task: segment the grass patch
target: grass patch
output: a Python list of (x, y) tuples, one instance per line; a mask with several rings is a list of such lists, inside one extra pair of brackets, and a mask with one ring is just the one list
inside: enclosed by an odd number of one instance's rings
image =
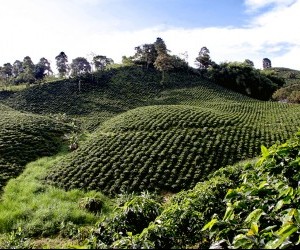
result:
[[(68, 192), (61, 189), (52, 187), (44, 184), (40, 181), (46, 170), (61, 160), (62, 156), (66, 153), (61, 153), (60, 155), (49, 157), (45, 157), (38, 160), (27, 165), (24, 173), (17, 178), (10, 180), (4, 189), (0, 204), (0, 233), (8, 233), (19, 228), (21, 228), (25, 235), (30, 237), (47, 236), (57, 234), (66, 223), (72, 223), (79, 226), (93, 225), (99, 218), (112, 210), (112, 204), (105, 196), (98, 192), (85, 192), (78, 190), (72, 190)], [(79, 206), (80, 200), (91, 197), (99, 199), (103, 202), (102, 210), (97, 214), (92, 213)]]

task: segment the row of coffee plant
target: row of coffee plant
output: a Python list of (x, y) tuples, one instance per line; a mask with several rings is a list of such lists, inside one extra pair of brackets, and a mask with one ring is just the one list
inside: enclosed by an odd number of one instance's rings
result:
[(0, 105), (0, 183), (1, 187), (12, 177), (17, 176), (23, 169), (26, 163), (38, 158), (38, 157), (51, 155), (58, 151), (62, 141), (63, 135), (71, 130), (71, 126), (65, 124), (45, 117), (23, 113), (11, 109), (3, 105)]
[[(146, 216), (155, 208), (159, 208), (159, 204), (146, 200), (142, 195), (138, 200), (144, 199), (146, 203), (138, 204), (133, 200), (126, 203), (128, 209), (130, 203), (136, 206), (126, 210), (121, 207), (125, 212), (103, 219), (97, 224), (85, 247), (96, 248), (115, 248), (129, 249), (133, 248), (160, 249), (283, 249), (299, 249), (300, 212), (299, 201), (299, 167), (300, 131), (292, 138), (281, 145), (276, 144), (269, 148), (261, 146), (261, 157), (255, 160), (226, 167), (214, 172), (207, 181), (200, 182), (192, 189), (175, 194), (164, 209), (156, 209), (157, 215), (155, 219)], [(143, 218), (148, 222), (146, 227), (140, 228), (141, 224), (136, 220), (129, 220), (129, 218)]]
[(205, 179), (209, 173), (221, 167), (244, 159), (256, 157), (259, 153), (261, 144), (269, 146), (276, 142), (281, 142), (289, 138), (297, 129), (299, 124), (300, 107), (266, 102), (249, 102), (246, 99), (247, 105), (243, 102), (228, 106), (221, 112), (217, 108), (199, 107), (179, 105), (169, 106), (152, 106), (135, 109), (120, 115), (104, 123), (98, 130), (93, 139), (52, 170), (49, 174), (47, 180), (66, 189), (78, 188), (89, 189), (95, 189), (111, 195), (124, 191), (127, 192), (149, 190), (167, 190), (175, 192), (184, 189), (192, 188), (196, 183)]

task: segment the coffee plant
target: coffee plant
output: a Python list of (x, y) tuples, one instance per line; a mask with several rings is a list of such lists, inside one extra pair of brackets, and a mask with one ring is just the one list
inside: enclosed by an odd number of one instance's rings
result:
[(300, 131), (295, 136), (295, 137), (280, 145), (275, 144), (268, 149), (262, 145), (262, 156), (258, 161), (255, 167), (252, 171), (245, 172), (241, 177), (243, 182), (237, 187), (233, 189), (229, 189), (224, 200), (227, 204), (225, 213), (216, 213), (208, 223), (203, 227), (203, 231), (209, 231), (211, 243), (219, 246), (221, 242), (224, 246), (231, 248), (240, 248), (244, 249), (257, 248), (273, 249), (278, 248), (293, 248), (298, 246), (300, 242), (300, 209), (299, 205), (300, 197), (299, 185), (300, 177), (299, 173), (300, 165)]
[(229, 102), (222, 104), (207, 101), (203, 106), (189, 105), (160, 105), (150, 106), (134, 109), (119, 115), (103, 123), (97, 130), (92, 139), (50, 171), (46, 180), (68, 190), (75, 188), (90, 190), (97, 190), (113, 196), (121, 192), (141, 192), (145, 190), (156, 191), (167, 190), (173, 192), (193, 188), (197, 182), (205, 180), (210, 173), (221, 167), (232, 164), (244, 159), (253, 158), (259, 154), (261, 144), (269, 146), (276, 142), (281, 142), (290, 137), (297, 129), (300, 124), (298, 117), (300, 113), (300, 107), (284, 104), (254, 101), (247, 98), (243, 101), (233, 103)]
[(0, 104), (0, 188), (2, 188), (9, 179), (18, 176), (24, 168), (25, 164), (42, 156), (48, 156), (53, 154), (58, 151), (61, 144), (64, 133), (71, 131), (71, 127), (68, 125), (42, 116), (34, 115), (18, 112)]

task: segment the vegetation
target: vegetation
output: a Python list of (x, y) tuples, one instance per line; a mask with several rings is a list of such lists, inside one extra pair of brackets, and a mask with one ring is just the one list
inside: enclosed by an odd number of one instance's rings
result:
[(69, 133), (72, 129), (71, 125), (45, 117), (29, 114), (19, 112), (0, 104), (1, 119), (0, 122), (0, 188), (2, 189), (8, 180), (19, 175), (22, 171), (27, 163), (40, 157), (52, 155), (58, 152), (62, 143), (64, 134)]
[[(100, 190), (108, 195), (117, 194), (121, 191), (132, 192), (140, 192), (144, 190), (158, 191), (165, 190), (177, 192), (183, 189), (190, 189), (198, 182), (204, 179), (210, 173), (220, 167), (235, 163), (240, 160), (254, 157), (258, 155), (262, 143), (269, 146), (278, 141), (283, 141), (295, 132), (295, 125), (299, 126), (297, 115), (300, 109), (294, 109), (288, 105), (280, 105), (273, 103), (265, 103), (255, 102), (229, 108), (227, 111), (216, 108), (206, 108), (194, 106), (176, 105), (150, 106), (129, 111), (113, 118), (104, 123), (94, 135), (92, 140), (80, 148), (63, 161), (50, 172), (47, 180), (66, 189), (81, 188), (89, 190)], [(292, 126), (278, 123), (280, 114), (284, 116), (281, 121), (292, 121)], [(246, 107), (253, 109), (247, 112)], [(283, 125), (286, 135), (282, 132)]]
[(171, 54), (163, 40), (158, 37), (155, 42), (138, 46), (133, 56), (123, 58), (124, 64), (117, 65), (107, 56), (93, 55), (93, 63), (82, 57), (76, 57), (69, 66), (67, 56), (63, 51), (55, 58), (60, 79), (51, 76), (51, 66), (44, 57), (35, 66), (29, 56), (12, 64), (6, 63), (0, 70), (0, 78), (5, 90), (0, 92), (0, 248), (7, 248), (255, 248), (274, 248), (295, 247), (299, 244), (298, 170), (299, 166), (300, 132), (286, 142), (299, 128), (300, 106), (296, 104), (272, 102), (269, 98), (276, 96), (282, 87), (291, 92), (284, 98), (291, 102), (297, 98), (297, 71), (271, 67), (271, 61), (263, 71), (255, 69), (252, 61), (222, 63), (218, 65), (210, 59), (208, 47), (202, 47), (197, 58), (199, 69), (190, 68), (184, 59)]
[(255, 68), (246, 62), (241, 63), (237, 62), (224, 62), (219, 65), (214, 63), (208, 70), (208, 77), (216, 83), (240, 93), (250, 96), (257, 99), (264, 100), (269, 100), (274, 92), (276, 90), (284, 84), (284, 81), (277, 78), (269, 74), (265, 74)]

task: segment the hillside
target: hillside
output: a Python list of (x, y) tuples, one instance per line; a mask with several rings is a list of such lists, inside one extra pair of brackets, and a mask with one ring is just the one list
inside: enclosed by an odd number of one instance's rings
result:
[[(80, 90), (76, 78), (38, 85), (15, 92), (0, 93), (0, 166), (4, 174), (0, 175), (4, 190), (0, 204), (0, 246), (15, 248), (24, 248), (28, 242), (39, 248), (46, 247), (42, 237), (56, 237), (64, 242), (71, 240), (74, 247), (107, 248), (133, 247), (156, 248), (167, 248), (206, 247), (218, 240), (214, 237), (207, 241), (208, 235), (201, 230), (217, 212), (222, 226), (221, 218), (228, 209), (223, 201), (228, 189), (238, 188), (247, 173), (252, 186), (261, 186), (250, 177), (258, 172), (257, 180), (263, 182), (262, 176), (267, 176), (262, 167), (257, 170), (255, 166), (264, 166), (277, 157), (280, 170), (287, 164), (298, 167), (297, 143), (277, 145), (286, 142), (299, 128), (300, 105), (293, 104), (259, 101), (223, 88), (190, 71), (169, 72), (164, 85), (160, 84), (161, 74), (153, 69), (146, 70), (141, 67), (122, 67), (83, 77)], [(72, 152), (61, 149), (64, 136), (72, 131), (77, 126), (75, 133), (80, 139), (78, 149)], [(260, 146), (270, 147), (274, 143), (280, 149), (278, 153)], [(246, 213), (240, 216), (238, 226), (244, 230), (243, 220)], [(260, 200), (256, 205), (248, 205), (247, 215), (258, 204), (264, 204)], [(232, 240), (237, 234), (231, 233), (227, 245), (235, 244)], [(264, 159), (258, 161), (251, 158), (259, 156), (262, 149)], [(54, 158), (40, 158), (51, 154)], [(229, 166), (242, 160), (247, 162)], [(290, 177), (283, 172), (283, 180)], [(267, 240), (275, 240), (275, 236), (270, 236)], [(59, 149), (62, 154), (55, 156)], [(175, 195), (169, 200), (168, 195)], [(272, 196), (268, 201), (271, 205)], [(70, 247), (65, 244), (62, 248)]]
[(201, 105), (197, 106), (187, 105), (163, 105), (138, 108), (119, 115), (103, 123), (94, 134), (92, 140), (75, 152), (61, 164), (55, 167), (47, 179), (53, 181), (59, 186), (67, 189), (74, 188), (95, 189), (108, 194), (116, 194), (121, 191), (138, 192), (145, 190), (158, 191), (165, 190), (175, 192), (185, 189), (193, 188), (196, 183), (205, 179), (209, 173), (221, 167), (245, 159), (257, 156), (260, 151), (260, 144), (269, 146), (276, 142), (281, 142), (296, 132), (300, 124), (298, 117), (300, 113), (299, 107), (274, 103), (254, 102), (248, 102), (237, 105), (229, 105), (223, 104), (222, 108), (213, 105), (209, 108)]
[(80, 123), (82, 128), (93, 132), (91, 140), (87, 141), (77, 150), (68, 156), (59, 166), (55, 166), (48, 176), (47, 181), (65, 189), (80, 188), (88, 190), (97, 190), (109, 195), (117, 194), (122, 191), (133, 192), (140, 192), (144, 190), (176, 192), (194, 187), (196, 183), (205, 179), (209, 173), (219, 168), (239, 161), (257, 156), (261, 145), (269, 146), (276, 142), (281, 142), (287, 139), (295, 132), (300, 124), (298, 117), (300, 113), (300, 106), (279, 103), (258, 101), (231, 91), (209, 82), (198, 75), (187, 72), (170, 73), (166, 87), (155, 83), (161, 76), (154, 70), (144, 70), (140, 67), (123, 67), (83, 79), (82, 87), (79, 93), (77, 81), (68, 80), (36, 86), (16, 93), (8, 98), (4, 98), (3, 102), (17, 109), (40, 114), (65, 114)]
[(0, 104), (0, 111), (1, 115), (0, 124), (0, 190), (10, 178), (17, 176), (21, 173), (27, 163), (40, 157), (52, 155), (58, 152), (62, 143), (64, 134), (69, 132), (73, 129), (71, 126), (47, 117), (26, 113), (22, 113)]

